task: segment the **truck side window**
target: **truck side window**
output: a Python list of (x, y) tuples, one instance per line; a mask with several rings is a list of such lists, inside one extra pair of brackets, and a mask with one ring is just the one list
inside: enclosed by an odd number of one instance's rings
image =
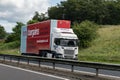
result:
[(55, 39), (55, 41), (54, 41), (56, 45), (60, 45), (60, 39)]

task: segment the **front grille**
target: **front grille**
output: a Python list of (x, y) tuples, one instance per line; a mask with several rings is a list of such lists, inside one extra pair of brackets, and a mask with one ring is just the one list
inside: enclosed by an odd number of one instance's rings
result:
[(67, 58), (73, 58), (74, 54), (74, 50), (64, 50), (64, 57)]

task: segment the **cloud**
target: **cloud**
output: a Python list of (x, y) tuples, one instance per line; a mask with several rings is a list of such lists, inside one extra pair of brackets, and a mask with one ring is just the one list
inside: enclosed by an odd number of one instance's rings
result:
[[(3, 26), (6, 25), (5, 27), (11, 26), (17, 22), (20, 22), (18, 21), (25, 23), (33, 16), (35, 11), (39, 11), (37, 12), (42, 13), (47, 12), (48, 7), (50, 7), (49, 0), (0, 0), (0, 22), (1, 26), (3, 23)], [(4, 24), (5, 23), (7, 24)]]
[(0, 25), (4, 26), (5, 30), (8, 32), (12, 32), (13, 27), (17, 24), (13, 22), (14, 23), (3, 20), (0, 20)]

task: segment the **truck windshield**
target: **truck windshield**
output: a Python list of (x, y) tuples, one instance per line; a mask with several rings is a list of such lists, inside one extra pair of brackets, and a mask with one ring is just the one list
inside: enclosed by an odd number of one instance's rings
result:
[(69, 48), (69, 46), (73, 47), (77, 46), (77, 44), (78, 40), (76, 39), (57, 39), (59, 38), (55, 39), (55, 44), (57, 45), (64, 46), (68, 46)]

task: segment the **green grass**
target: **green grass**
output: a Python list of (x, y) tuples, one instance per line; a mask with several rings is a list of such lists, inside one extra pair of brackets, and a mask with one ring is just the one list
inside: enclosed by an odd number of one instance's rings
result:
[(79, 50), (79, 60), (84, 61), (91, 61), (98, 62), (113, 63), (120, 63), (120, 26), (111, 26), (107, 25), (109, 26), (104, 26), (101, 28), (100, 28), (98, 32), (100, 36), (92, 42), (92, 46), (86, 49)]
[(6, 54), (17, 55), (21, 55), (19, 49), (15, 48), (17, 49), (8, 49), (0, 51), (0, 54)]
[(0, 54), (9, 54), (16, 55), (20, 55), (20, 53), (19, 48), (15, 48), (18, 46), (18, 42), (16, 42), (4, 43), (4, 41), (0, 41)]

